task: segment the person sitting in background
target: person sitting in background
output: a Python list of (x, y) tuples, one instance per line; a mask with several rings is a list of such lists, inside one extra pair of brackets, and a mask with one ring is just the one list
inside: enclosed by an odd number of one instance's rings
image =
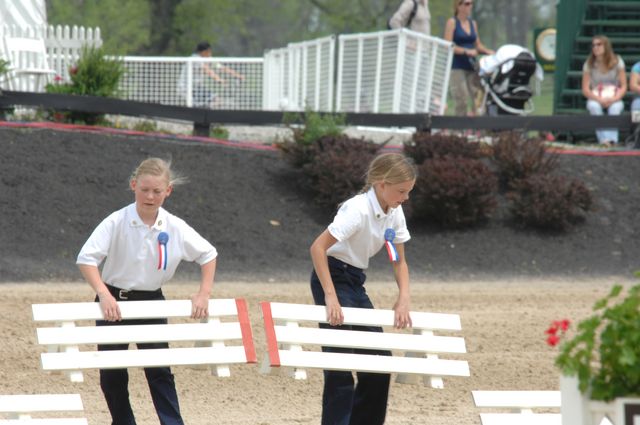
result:
[[(494, 54), (493, 50), (489, 49), (482, 44), (478, 32), (477, 23), (470, 18), (473, 0), (454, 0), (454, 16), (447, 21), (443, 38), (454, 43), (454, 55), (450, 79), (451, 92), (455, 103), (455, 115), (475, 115), (477, 106), (475, 103), (481, 88), (479, 78), (474, 66), (475, 58), (480, 54)], [(470, 112), (469, 103), (473, 103), (473, 108)]]
[[(623, 59), (614, 52), (609, 39), (603, 35), (593, 36), (591, 53), (584, 64), (582, 76), (582, 92), (587, 100), (586, 106), (591, 115), (603, 115), (605, 110), (609, 115), (620, 115), (624, 108), (622, 99), (627, 90), (625, 67)], [(601, 145), (609, 146), (618, 143), (619, 133), (615, 128), (596, 129), (597, 140)]]
[(640, 62), (636, 62), (632, 67), (629, 82), (629, 89), (635, 96), (632, 102), (631, 107), (631, 112), (640, 112)]
[(430, 14), (428, 6), (428, 0), (403, 0), (396, 12), (393, 15), (389, 21), (389, 29), (397, 29), (405, 27), (413, 31), (425, 34), (426, 35), (431, 35)]

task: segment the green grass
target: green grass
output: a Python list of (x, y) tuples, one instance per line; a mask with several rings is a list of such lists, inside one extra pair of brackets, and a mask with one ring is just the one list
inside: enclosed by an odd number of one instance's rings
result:
[(554, 73), (545, 73), (544, 79), (540, 85), (540, 94), (532, 98), (535, 109), (533, 115), (553, 115), (554, 77)]

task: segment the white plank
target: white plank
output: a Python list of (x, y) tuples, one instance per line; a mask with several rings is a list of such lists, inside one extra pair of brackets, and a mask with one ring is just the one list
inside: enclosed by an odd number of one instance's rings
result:
[[(308, 321), (326, 323), (326, 310), (324, 306), (307, 305), (301, 304), (279, 303), (270, 303), (272, 315), (275, 320)], [(394, 310), (350, 308), (346, 307), (342, 309), (345, 320), (345, 324), (373, 326), (393, 326), (394, 322)], [(410, 312), (414, 328), (425, 329), (452, 330), (461, 330), (461, 324), (459, 315), (455, 314), (430, 313), (418, 312)]]
[(362, 331), (356, 331), (283, 326), (275, 326), (276, 338), (279, 343), (296, 344), (310, 344), (326, 346), (394, 350), (414, 351), (424, 353), (466, 353), (466, 349), (464, 339), (460, 337), (435, 336), (395, 333), (388, 332), (384, 333), (378, 333)]
[(92, 326), (69, 328), (37, 328), (38, 343), (47, 345), (109, 344), (133, 342), (167, 342), (190, 341), (209, 341), (238, 340), (242, 339), (240, 324), (236, 322), (227, 322), (223, 323), (200, 323), (157, 325), (97, 326)]
[(514, 408), (559, 408), (561, 405), (561, 400), (560, 391), (472, 391), (474, 402), (477, 407), (491, 407)]
[(279, 354), (281, 366), (287, 366), (305, 368), (317, 368), (331, 370), (340, 370), (374, 372), (420, 374), (439, 376), (470, 376), (469, 367), (467, 361), (436, 359), (383, 356), (356, 354), (332, 353), (303, 351), (295, 352), (284, 350), (279, 350)]
[(0, 412), (6, 413), (13, 412), (17, 413), (34, 412), (75, 411), (83, 411), (83, 406), (80, 394), (37, 394), (33, 395), (0, 395)]
[[(177, 317), (190, 317), (192, 305), (191, 300), (167, 300), (163, 301), (130, 301), (118, 302), (123, 319), (168, 318)], [(32, 305), (32, 309), (34, 321), (63, 321), (86, 320), (99, 320), (103, 318), (98, 302), (84, 302), (82, 303), (70, 303), (36, 304)], [(209, 299), (209, 317), (234, 316), (238, 315), (235, 299)]]
[(247, 363), (244, 346), (228, 346), (223, 348), (213, 347), (185, 348), (154, 349), (146, 350), (120, 350), (93, 352), (61, 353), (41, 353), (42, 366), (44, 370), (63, 370), (124, 368), (129, 367), (159, 367), (179, 365), (220, 364)]
[(561, 414), (557, 413), (533, 414), (503, 413), (481, 413), (480, 416), (482, 425), (562, 425)]
[(0, 419), (0, 425), (88, 425), (87, 419), (83, 418), (52, 418), (48, 419), (44, 418), (35, 419)]

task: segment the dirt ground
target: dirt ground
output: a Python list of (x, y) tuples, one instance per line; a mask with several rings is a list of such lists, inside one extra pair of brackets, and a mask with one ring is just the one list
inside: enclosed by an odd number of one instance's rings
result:
[[(448, 357), (468, 360), (471, 377), (444, 379), (444, 389), (435, 389), (419, 384), (392, 384), (387, 419), (388, 425), (463, 425), (480, 424), (478, 409), (473, 406), (471, 390), (557, 390), (559, 375), (553, 364), (555, 350), (546, 345), (544, 331), (552, 320), (566, 318), (577, 320), (588, 315), (594, 301), (605, 294), (613, 283), (625, 283), (610, 277), (594, 280), (506, 280), (466, 282), (413, 282), (412, 287), (412, 310), (461, 314), (462, 329), (468, 354)], [(193, 425), (278, 425), (319, 423), (322, 377), (319, 371), (311, 370), (307, 381), (296, 381), (282, 372), (269, 375), (259, 374), (259, 365), (233, 365), (230, 378), (218, 378), (210, 375), (209, 371), (183, 367), (173, 368), (185, 423)], [(79, 283), (42, 284), (38, 283), (0, 284), (0, 321), (2, 335), (12, 340), (0, 346), (0, 393), (80, 393), (83, 399), (86, 417), (92, 425), (109, 424), (109, 415), (98, 384), (98, 372), (92, 369), (84, 373), (85, 383), (71, 383), (63, 374), (49, 374), (41, 370), (39, 356), (46, 348), (36, 345), (36, 329), (31, 317), (31, 303), (87, 301), (93, 298), (88, 285)], [(307, 282), (264, 284), (233, 282), (222, 282), (215, 285), (214, 298), (244, 297), (248, 302), (258, 359), (263, 359), (266, 349), (259, 305), (260, 300), (311, 303)], [(141, 369), (132, 369), (130, 386), (131, 398), (139, 424), (158, 424)], [(391, 308), (398, 291), (392, 282), (369, 282), (368, 291), (377, 308)], [(177, 282), (164, 287), (169, 299), (186, 299), (197, 286), (195, 282)]]
[[(335, 212), (316, 208), (300, 174), (279, 158), (278, 152), (161, 136), (143, 136), (30, 128), (0, 128), (0, 304), (1, 332), (9, 340), (0, 345), (0, 393), (81, 393), (90, 424), (109, 424), (109, 416), (97, 382), (98, 371), (85, 372), (85, 383), (69, 383), (63, 375), (42, 373), (30, 305), (35, 303), (89, 301), (93, 297), (87, 284), (81, 283), (74, 257), (92, 230), (105, 216), (134, 200), (126, 183), (134, 167), (148, 155), (173, 159), (174, 168), (188, 177), (190, 182), (177, 188), (164, 206), (181, 217), (215, 245), (220, 253), (214, 293), (215, 298), (245, 297), (249, 304), (259, 360), (265, 353), (265, 344), (258, 304), (261, 300), (312, 303), (307, 282), (311, 266), (308, 245), (327, 225)], [(561, 172), (582, 179), (593, 191), (598, 208), (582, 224), (566, 234), (544, 234), (514, 228), (502, 210), (485, 226), (471, 231), (442, 231), (409, 222), (412, 239), (405, 245), (412, 279), (412, 310), (460, 314), (468, 354), (459, 356), (469, 362), (472, 377), (445, 379), (445, 389), (438, 390), (425, 386), (392, 384), (387, 424), (479, 424), (478, 410), (473, 405), (470, 391), (484, 389), (541, 390), (558, 389), (558, 374), (552, 363), (556, 351), (546, 346), (544, 331), (552, 320), (567, 318), (576, 321), (588, 314), (593, 303), (616, 282), (631, 284), (631, 274), (639, 268), (640, 172), (638, 156), (561, 155)], [(284, 374), (260, 375), (256, 365), (233, 366), (230, 379), (215, 378), (205, 371), (184, 367), (174, 369), (185, 422), (191, 425), (230, 424), (264, 425), (319, 424), (322, 373), (310, 370), (308, 381), (295, 381)], [(397, 293), (387, 260), (381, 254), (372, 260), (367, 287), (378, 308), (391, 308)], [(131, 394), (139, 424), (157, 424), (141, 369), (132, 371)], [(196, 286), (197, 267), (185, 263), (165, 290), (170, 299), (186, 299)]]

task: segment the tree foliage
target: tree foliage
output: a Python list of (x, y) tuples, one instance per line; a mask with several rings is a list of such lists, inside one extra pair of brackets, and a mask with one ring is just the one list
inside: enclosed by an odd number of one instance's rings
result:
[[(105, 51), (109, 54), (148, 55), (189, 55), (199, 41), (207, 40), (212, 44), (215, 56), (261, 56), (265, 50), (284, 46), (288, 43), (312, 39), (326, 35), (385, 30), (387, 22), (402, 0), (127, 0), (50, 0), (46, 2), (49, 23), (101, 28)], [(477, 21), (481, 36), (486, 45), (494, 48), (507, 42), (526, 45), (534, 26), (552, 24), (555, 0), (475, 0), (474, 17)], [(429, 7), (432, 18), (432, 35), (442, 37), (446, 20), (453, 14), (453, 2), (449, 0), (429, 0)]]

